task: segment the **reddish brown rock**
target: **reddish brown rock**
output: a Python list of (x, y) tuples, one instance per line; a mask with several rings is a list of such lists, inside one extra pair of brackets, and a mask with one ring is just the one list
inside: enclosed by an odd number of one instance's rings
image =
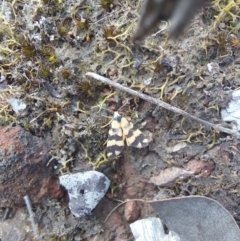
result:
[(190, 160), (187, 164), (187, 169), (191, 171), (196, 175), (201, 173), (203, 177), (209, 177), (214, 169), (215, 169), (215, 163), (213, 161), (209, 160), (209, 161), (198, 160), (192, 159), (194, 160)]
[(63, 194), (58, 182), (53, 175), (53, 168), (50, 166), (46, 166), (47, 162), (49, 159), (49, 145), (41, 138), (33, 136), (20, 127), (5, 127), (0, 129), (0, 207), (6, 207), (21, 206), (25, 205), (23, 198), (25, 195), (29, 195), (32, 203), (39, 203), (48, 198), (59, 198)]
[(130, 201), (125, 204), (124, 215), (125, 219), (129, 222), (133, 222), (133, 221), (137, 220), (140, 214), (140, 210), (139, 206), (138, 206), (136, 201)]
[[(105, 224), (105, 233), (104, 237), (108, 237), (107, 240), (121, 241), (125, 241), (129, 239), (128, 235), (129, 235), (124, 224), (122, 219), (122, 215), (118, 214), (117, 212), (113, 212), (107, 220)], [(98, 240), (104, 240), (104, 238), (99, 238)], [(106, 234), (107, 233), (109, 234)]]
[(118, 227), (122, 225), (122, 218), (118, 213), (114, 212), (113, 212), (109, 218), (106, 224), (106, 226), (113, 227)]

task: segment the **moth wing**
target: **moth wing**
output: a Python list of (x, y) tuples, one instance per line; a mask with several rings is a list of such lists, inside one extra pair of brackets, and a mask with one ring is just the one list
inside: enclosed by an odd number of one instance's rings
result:
[(124, 147), (124, 138), (123, 133), (121, 127), (120, 121), (113, 119), (109, 132), (107, 143), (107, 155), (109, 159), (112, 159), (116, 157), (123, 151)]
[(145, 147), (149, 145), (149, 141), (147, 140), (143, 134), (139, 129), (135, 129), (132, 123), (127, 120), (126, 118), (122, 117), (121, 122), (121, 127), (123, 131), (123, 134), (126, 139), (126, 141), (127, 145), (133, 147), (137, 148), (141, 148)]

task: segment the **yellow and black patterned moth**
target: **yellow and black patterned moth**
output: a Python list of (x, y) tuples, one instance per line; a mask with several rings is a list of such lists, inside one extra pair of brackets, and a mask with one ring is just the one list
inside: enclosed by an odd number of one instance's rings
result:
[(149, 145), (149, 141), (145, 138), (142, 132), (138, 129), (134, 128), (132, 123), (127, 120), (126, 118), (121, 116), (118, 112), (114, 112), (114, 117), (111, 123), (111, 125), (107, 142), (107, 155), (109, 159), (112, 159), (119, 155), (123, 150), (124, 148), (124, 141), (126, 140), (127, 145), (133, 147), (137, 148), (141, 148), (145, 147)]

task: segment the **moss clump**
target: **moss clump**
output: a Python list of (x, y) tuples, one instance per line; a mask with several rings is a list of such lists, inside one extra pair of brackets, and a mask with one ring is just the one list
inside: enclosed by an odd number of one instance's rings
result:
[(49, 79), (51, 76), (52, 75), (50, 71), (46, 68), (42, 68), (40, 71), (40, 76), (44, 79)]
[(24, 58), (30, 59), (34, 57), (36, 52), (35, 46), (29, 42), (25, 42), (27, 43), (23, 43), (21, 46), (22, 51), (22, 55), (26, 57)]
[(89, 97), (93, 96), (93, 95), (95, 91), (95, 90), (94, 86), (87, 81), (83, 81), (82, 83), (81, 81), (79, 88), (80, 86), (80, 90), (83, 95), (87, 97)]
[(102, 29), (103, 35), (106, 40), (111, 40), (108, 38), (110, 38), (114, 37), (114, 27), (110, 25), (106, 25), (102, 27)]
[(50, 46), (46, 46), (42, 49), (42, 53), (43, 55), (50, 64), (56, 64), (58, 62), (57, 58), (55, 54), (54, 48)]
[(76, 25), (77, 29), (81, 30), (84, 29), (88, 29), (89, 27), (88, 20), (83, 18), (79, 19), (74, 19), (74, 21)]
[(100, 0), (100, 4), (103, 9), (108, 10), (109, 10), (111, 5), (113, 2), (113, 0)]
[(60, 72), (63, 78), (65, 79), (69, 79), (71, 75), (71, 72), (67, 69), (62, 69)]

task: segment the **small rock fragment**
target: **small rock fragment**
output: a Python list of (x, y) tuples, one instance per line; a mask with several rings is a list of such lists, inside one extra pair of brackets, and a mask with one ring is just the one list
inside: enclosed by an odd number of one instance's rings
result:
[(122, 216), (116, 212), (113, 212), (109, 218), (107, 223), (106, 224), (107, 226), (116, 227), (120, 227), (123, 223)]
[(211, 175), (211, 173), (215, 168), (215, 163), (212, 161), (206, 161), (198, 160), (192, 159), (194, 160), (190, 160), (187, 164), (187, 170), (193, 172), (195, 176), (196, 175), (202, 173), (204, 177), (207, 177)]
[(149, 78), (145, 80), (144, 79), (144, 83), (146, 86), (150, 85), (152, 81), (152, 77)]
[(124, 214), (125, 218), (128, 222), (132, 222), (138, 219), (139, 215), (140, 215), (140, 211), (139, 206), (138, 206), (136, 201), (130, 201), (125, 204)]
[(103, 197), (107, 191), (110, 185), (109, 179), (103, 174), (99, 172), (95, 171), (88, 171), (83, 173), (69, 174), (60, 176), (60, 184), (66, 188), (68, 192), (69, 198), (69, 207), (72, 213), (77, 217), (82, 217), (91, 214), (91, 212), (96, 206)]
[(170, 153), (178, 152), (180, 150), (186, 147), (187, 145), (187, 143), (183, 142), (181, 142), (179, 143), (174, 146), (166, 147), (167, 152)]
[(175, 182), (178, 179), (185, 179), (193, 175), (197, 175), (201, 173), (203, 175), (202, 176), (206, 177), (210, 176), (215, 167), (215, 163), (212, 161), (193, 160), (195, 159), (188, 161), (186, 169), (182, 168), (184, 167), (174, 167), (176, 166), (171, 167), (161, 170), (157, 176), (150, 177), (149, 182), (155, 184), (153, 185), (162, 186), (168, 186)]
[(135, 241), (153, 241), (151, 240), (158, 241), (180, 241), (180, 238), (178, 234), (170, 230), (168, 234), (165, 234), (164, 228), (162, 223), (160, 219), (158, 218), (153, 218), (155, 217), (152, 218), (142, 219), (130, 224), (130, 228), (135, 238)]
[(149, 182), (155, 184), (153, 185), (162, 186), (167, 186), (174, 182), (178, 179), (184, 179), (194, 174), (192, 171), (183, 169), (185, 168), (177, 167), (173, 167), (175, 166), (161, 170), (157, 176), (154, 176), (149, 179)]
[(26, 105), (22, 100), (14, 98), (10, 98), (9, 100), (8, 98), (8, 102), (11, 106), (13, 110), (16, 114), (17, 115), (19, 115), (22, 111), (26, 109)]
[(228, 104), (228, 107), (224, 109), (221, 111), (222, 119), (225, 121), (229, 121), (234, 123), (233, 128), (238, 131), (240, 130), (240, 107), (239, 109), (240, 103), (240, 90), (237, 90), (233, 91), (231, 100)]
[(208, 63), (207, 66), (208, 72), (212, 75), (218, 74), (220, 71), (220, 69), (218, 63), (212, 62), (210, 63)]

